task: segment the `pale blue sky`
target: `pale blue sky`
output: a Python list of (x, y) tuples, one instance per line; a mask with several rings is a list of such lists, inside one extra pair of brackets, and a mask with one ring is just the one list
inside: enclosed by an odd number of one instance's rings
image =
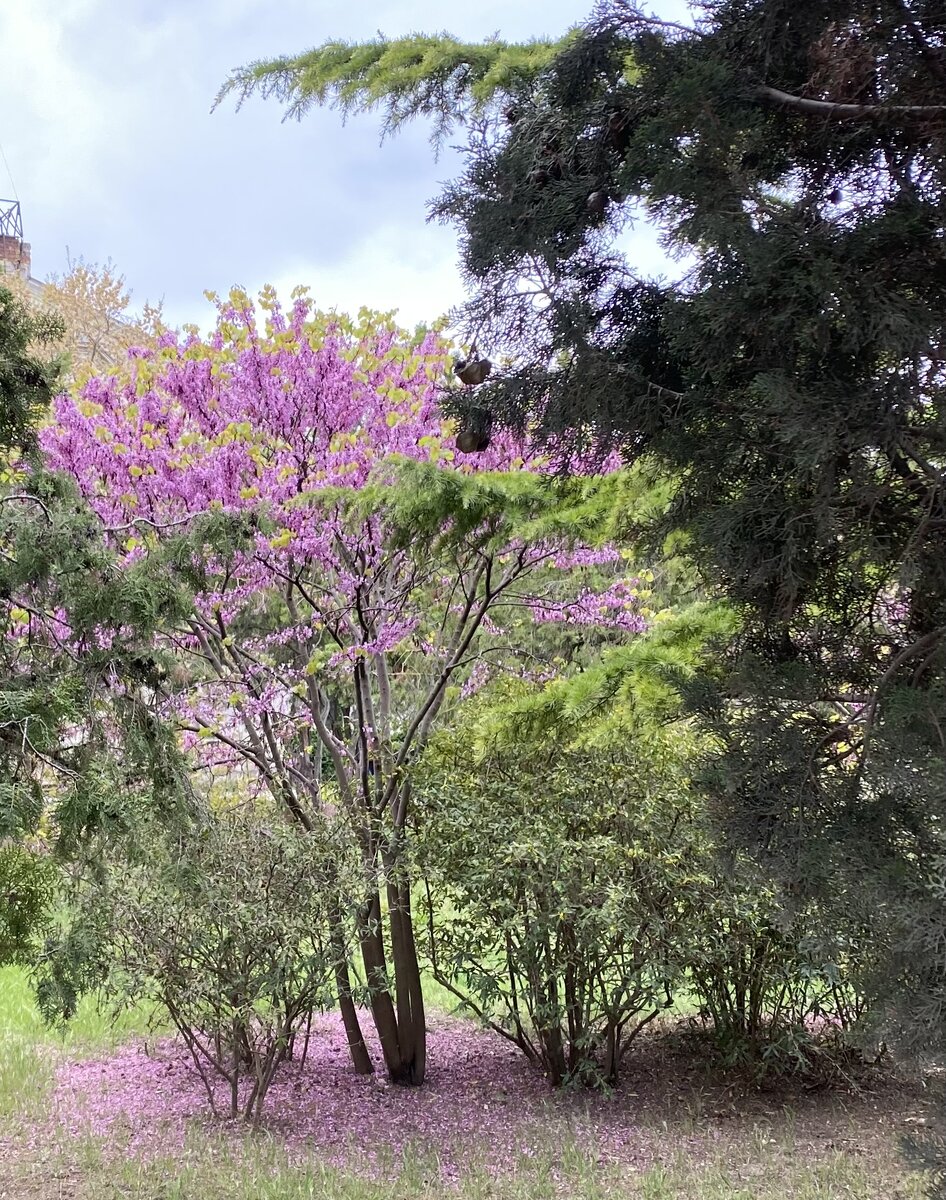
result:
[[(133, 290), (135, 303), (163, 298), (169, 320), (206, 322), (209, 312), (202, 291), (241, 284), (253, 290), (273, 281), (285, 295), (295, 283), (308, 284), (322, 308), (398, 307), (406, 322), (432, 318), (462, 298), (453, 232), (425, 223), (426, 204), (452, 172), (449, 155), (434, 163), (424, 127), (417, 125), (379, 146), (379, 119), (361, 117), (342, 126), (338, 112), (316, 110), (301, 122), (283, 122), (276, 102), (250, 101), (237, 113), (232, 102), (210, 114), (214, 93), (231, 68), (255, 59), (302, 51), (331, 37), (346, 39), (444, 29), (470, 40), (496, 33), (511, 39), (558, 34), (587, 15), (591, 0), (484, 0), (447, 7), (429, 0), (87, 0), (0, 0), (0, 138), (22, 206), (26, 238), (32, 245), (34, 276), (64, 271), (68, 254), (91, 261), (113, 260)], [(661, 257), (648, 230), (630, 238), (643, 268), (658, 269)], [(667, 18), (685, 18), (687, 0), (653, 0), (651, 8)], [(11, 180), (0, 161), (0, 196), (12, 196)]]

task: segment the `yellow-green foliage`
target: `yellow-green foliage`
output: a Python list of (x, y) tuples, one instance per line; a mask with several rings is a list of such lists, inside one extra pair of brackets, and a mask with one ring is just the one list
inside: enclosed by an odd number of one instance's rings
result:
[(301, 55), (256, 62), (236, 70), (222, 87), (216, 102), (235, 91), (239, 104), (253, 93), (276, 97), (285, 104), (288, 116), (299, 117), (312, 106), (334, 105), (346, 113), (384, 109), (388, 130), (418, 115), (435, 117), (439, 136), (466, 112), (482, 111), (491, 101), (522, 92), (541, 74), (572, 34), (556, 41), (538, 39), (527, 43), (509, 43), (498, 40), (467, 44), (447, 35), (411, 34), (405, 37), (354, 44), (331, 40)]
[(478, 723), (480, 745), (486, 748), (554, 735), (561, 744), (577, 748), (609, 745), (616, 736), (654, 743), (674, 752), (692, 750), (695, 733), (681, 715), (680, 684), (707, 666), (707, 658), (717, 640), (732, 634), (739, 620), (733, 610), (717, 602), (698, 602), (677, 610), (658, 611), (647, 634), (605, 651), (598, 662), (579, 674), (563, 676), (543, 686), (512, 685), (483, 712)]

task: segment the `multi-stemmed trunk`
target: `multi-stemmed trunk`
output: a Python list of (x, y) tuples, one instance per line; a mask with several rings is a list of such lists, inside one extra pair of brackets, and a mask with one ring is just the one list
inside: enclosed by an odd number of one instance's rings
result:
[[(475, 550), (450, 630), (444, 637), (442, 661), (406, 728), (395, 737), (393, 691), (385, 650), (354, 654), (350, 708), (345, 716), (320, 680), (313, 653), (321, 648), (322, 633), (292, 643), (293, 667), (303, 682), (292, 687), (306, 715), (297, 743), (284, 741), (281, 721), (263, 702), (265, 691), (259, 679), (259, 658), (240, 647), (219, 610), (212, 622), (195, 613), (188, 629), (213, 673), (230, 686), (236, 676), (254, 703), (241, 701), (234, 706), (245, 741), (196, 716), (193, 733), (216, 737), (254, 766), (275, 800), (304, 831), (313, 833), (317, 815), (340, 816), (347, 821), (360, 858), (361, 902), (350, 909), (345, 902), (348, 887), (340, 877), (329, 882), (335, 892), (330, 934), (335, 966), (335, 989), (354, 1070), (364, 1075), (374, 1070), (353, 992), (348, 937), (353, 923), (361, 954), (370, 1008), (387, 1071), (393, 1082), (417, 1086), (425, 1080), (426, 1032), (422, 986), (412, 920), (409, 872), (405, 849), (411, 766), (426, 743), (454, 673), (467, 661), (473, 641), (491, 605), (529, 566), (521, 555), (496, 582), (492, 556)], [(395, 581), (394, 595), (399, 596), (401, 560), (395, 554), (384, 573), (358, 586), (353, 598), (342, 592), (329, 634), (341, 649), (360, 650), (378, 641), (377, 612), (386, 602), (388, 581)], [(307, 609), (319, 610), (307, 581), (286, 575), (285, 599), (293, 629), (309, 628)], [(365, 565), (339, 532), (335, 548), (345, 572), (355, 579), (365, 575)], [(322, 754), (331, 762), (334, 780), (327, 797), (322, 778)]]
[(418, 1085), (424, 1081), (426, 1062), (426, 1025), (422, 985), (414, 935), (409, 886), (407, 881), (403, 879), (396, 884), (389, 882), (387, 890), (390, 931), (395, 982), (395, 990), (401, 1063), (398, 1081)]
[(389, 877), (386, 887), (387, 911), (386, 917), (390, 941), (391, 965), (393, 970), (394, 994), (392, 998), (384, 933), (380, 891), (373, 892), (359, 920), (359, 939), (366, 978), (368, 983), (372, 1016), (377, 1031), (386, 1069), (392, 1082), (405, 1085), (419, 1085), (424, 1081), (426, 1062), (426, 1025), (420, 971), (413, 930), (409, 885), (405, 878), (396, 880)]

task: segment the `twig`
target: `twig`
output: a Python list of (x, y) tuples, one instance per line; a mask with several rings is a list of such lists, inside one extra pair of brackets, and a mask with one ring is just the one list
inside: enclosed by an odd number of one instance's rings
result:
[(147, 525), (159, 531), (182, 525), (194, 519), (199, 514), (191, 513), (180, 518), (165, 522), (158, 522), (146, 517), (140, 516), (120, 525), (104, 527), (104, 532), (111, 534), (121, 532), (142, 524)]
[(32, 494), (26, 493), (14, 493), (9, 495), (0, 497), (0, 504), (14, 501), (23, 500), (30, 501), (39, 506), (42, 510), (48, 522), (52, 523), (52, 517), (48, 507), (40, 498)]

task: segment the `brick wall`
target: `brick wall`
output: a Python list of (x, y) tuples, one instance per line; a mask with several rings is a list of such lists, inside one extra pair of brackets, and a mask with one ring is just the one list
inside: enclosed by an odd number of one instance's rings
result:
[(31, 262), (30, 245), (14, 237), (7, 235), (0, 235), (0, 270), (19, 274), (25, 278), (29, 278)]

